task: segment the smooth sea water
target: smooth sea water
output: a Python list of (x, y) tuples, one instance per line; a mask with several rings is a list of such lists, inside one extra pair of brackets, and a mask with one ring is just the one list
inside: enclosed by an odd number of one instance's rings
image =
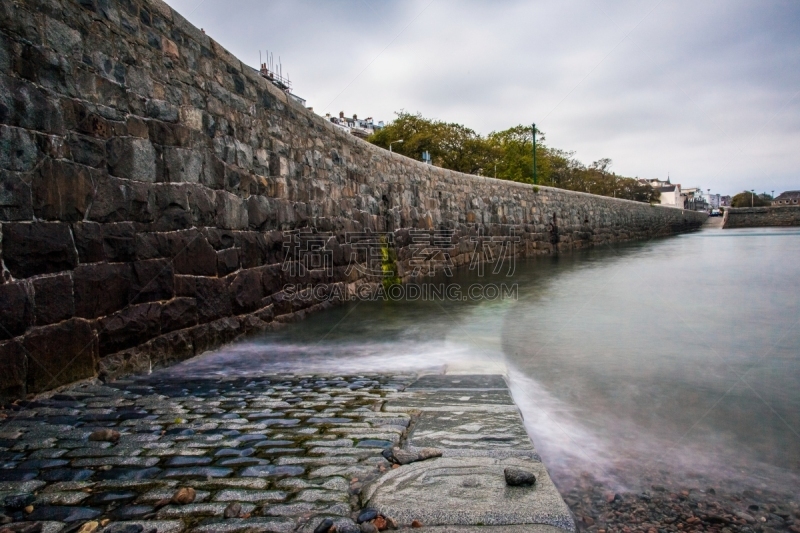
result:
[(700, 483), (793, 490), (800, 485), (800, 230), (791, 228), (709, 229), (668, 238), (517, 261), (513, 277), (479, 277), (472, 271), (459, 271), (449, 283), (518, 283), (518, 298), (492, 301), (357, 302), (315, 315), (301, 323), (207, 354), (166, 370), (169, 374), (240, 375), (286, 371), (347, 373), (461, 369), (502, 362), (507, 368), (511, 387), (533, 441), (557, 484), (565, 489), (586, 473), (621, 490), (636, 490), (653, 482)]

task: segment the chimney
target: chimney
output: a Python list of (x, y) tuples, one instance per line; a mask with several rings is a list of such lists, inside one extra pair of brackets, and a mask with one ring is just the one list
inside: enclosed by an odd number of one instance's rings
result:
[(340, 119), (344, 119), (344, 112), (342, 111), (340, 111), (339, 116)]
[(353, 116), (353, 120), (357, 120), (357, 116), (355, 113)]

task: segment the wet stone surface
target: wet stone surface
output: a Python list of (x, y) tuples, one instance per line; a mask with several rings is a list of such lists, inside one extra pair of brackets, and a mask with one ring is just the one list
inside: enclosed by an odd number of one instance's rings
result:
[[(279, 375), (246, 379), (180, 380), (153, 375), (101, 384), (82, 384), (44, 399), (16, 404), (0, 413), (0, 527), (19, 532), (30, 526), (42, 531), (71, 531), (90, 520), (100, 522), (99, 531), (183, 532), (188, 531), (307, 531), (328, 517), (343, 531), (355, 524), (362, 487), (393, 467), (381, 454), (385, 447), (403, 442), (413, 414), (382, 411), (387, 398), (404, 390), (416, 377), (409, 375), (370, 375), (348, 376)], [(170, 502), (171, 496), (181, 487), (195, 488), (194, 501), (182, 505)], [(114, 429), (121, 434), (117, 442), (90, 441), (89, 436), (99, 429)]]

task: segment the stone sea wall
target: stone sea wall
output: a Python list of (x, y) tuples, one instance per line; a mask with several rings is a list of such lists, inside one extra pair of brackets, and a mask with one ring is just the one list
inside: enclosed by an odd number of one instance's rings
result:
[[(420, 232), (450, 235), (449, 257), (454, 266), (466, 264), (475, 250), (498, 249), (494, 237), (518, 237), (513, 253), (529, 255), (697, 229), (705, 215), (620, 200), (465, 175), (429, 166), (385, 151), (346, 134), (293, 101), (162, 2), (149, 0), (19, 0), (0, 3), (0, 363), (0, 401), (40, 392), (98, 374), (112, 377), (179, 361), (271, 324), (302, 318), (306, 312), (330, 305), (329, 301), (290, 301), (282, 290), (286, 283), (326, 282), (350, 290), (377, 279), (351, 263), (368, 264), (371, 252), (349, 236), (369, 231), (387, 235), (377, 244), (398, 276), (407, 281), (417, 264)], [(295, 237), (290, 231), (316, 232), (329, 264), (308, 270), (285, 267)]]
[(723, 228), (757, 227), (778, 226), (800, 226), (800, 206), (793, 206), (778, 206), (747, 208), (729, 208), (725, 211), (723, 224)]

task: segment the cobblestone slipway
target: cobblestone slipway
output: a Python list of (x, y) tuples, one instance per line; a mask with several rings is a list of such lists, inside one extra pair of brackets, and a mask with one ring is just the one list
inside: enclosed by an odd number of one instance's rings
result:
[[(521, 425), (521, 419), (501, 378), (465, 380), (433, 376), (393, 375), (330, 376), (280, 375), (224, 379), (178, 379), (157, 374), (104, 384), (79, 384), (44, 399), (21, 402), (2, 412), (0, 433), (0, 501), (5, 508), (0, 531), (87, 532), (272, 532), (313, 531), (326, 518), (332, 518), (338, 532), (360, 531), (355, 521), (361, 508), (370, 507), (395, 516), (402, 529), (418, 517), (434, 531), (470, 530), (471, 524), (508, 524), (504, 530), (517, 531), (511, 524), (545, 523), (518, 531), (557, 531), (553, 526), (575, 529), (567, 509), (548, 477)], [(418, 446), (437, 446), (445, 457), (394, 467), (381, 453), (395, 444), (412, 451)], [(531, 466), (538, 478), (536, 491), (506, 487), (501, 481), (504, 462)], [(186, 504), (166, 503), (181, 486), (196, 489), (194, 501)], [(116, 443), (88, 439), (94, 431), (113, 428), (121, 434)], [(232, 501), (241, 505), (236, 517), (224, 518)], [(459, 497), (484, 503), (489, 509), (464, 504)]]

